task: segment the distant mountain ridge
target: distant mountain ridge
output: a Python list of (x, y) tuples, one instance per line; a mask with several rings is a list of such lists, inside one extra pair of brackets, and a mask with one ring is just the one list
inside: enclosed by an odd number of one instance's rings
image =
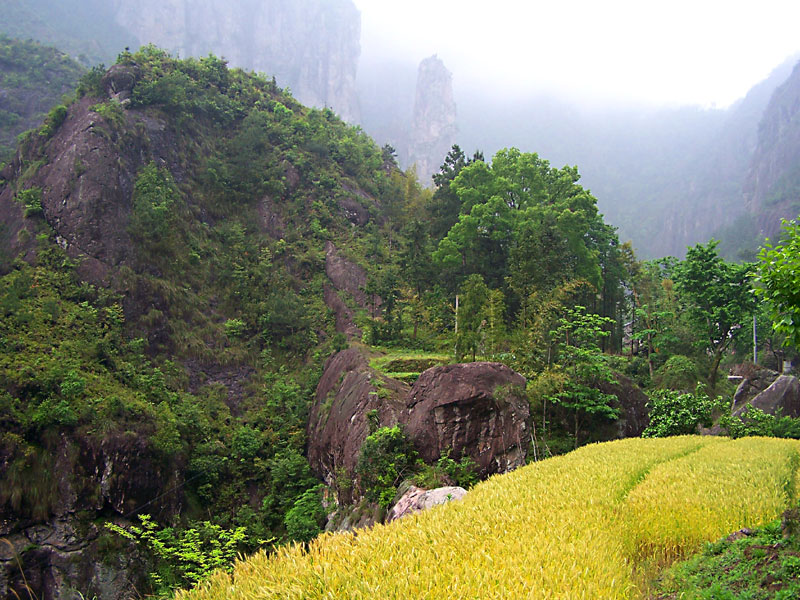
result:
[(759, 124), (758, 140), (744, 185), (744, 207), (754, 222), (758, 236), (774, 238), (780, 234), (780, 219), (795, 219), (800, 211), (800, 62), (793, 70), (790, 76), (773, 94)]

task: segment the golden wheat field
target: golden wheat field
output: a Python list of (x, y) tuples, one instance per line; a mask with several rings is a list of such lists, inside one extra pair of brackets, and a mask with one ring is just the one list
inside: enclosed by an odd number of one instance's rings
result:
[(733, 530), (771, 520), (798, 498), (795, 482), (800, 462), (800, 441), (759, 438), (739, 439), (688, 436), (662, 439), (632, 439), (594, 445), (493, 478), (475, 487), (464, 499), (382, 526), (347, 534), (324, 534), (305, 549), (299, 546), (287, 547), (269, 556), (262, 553), (237, 564), (232, 575), (218, 573), (195, 590), (179, 594), (183, 600), (231, 599), (394, 599), (446, 597), (472, 599), (622, 599), (646, 597), (644, 581), (658, 569)]

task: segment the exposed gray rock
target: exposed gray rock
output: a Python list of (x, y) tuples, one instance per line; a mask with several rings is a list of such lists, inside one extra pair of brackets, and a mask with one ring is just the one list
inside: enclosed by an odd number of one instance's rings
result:
[(396, 502), (387, 515), (386, 522), (390, 522), (414, 513), (422, 511), (437, 505), (444, 504), (451, 501), (461, 499), (468, 493), (464, 488), (453, 486), (438, 488), (431, 490), (422, 489), (415, 486), (410, 486), (403, 496)]
[[(369, 431), (368, 413), (373, 410), (378, 411), (379, 423), (389, 426), (396, 424), (404, 406), (402, 400), (408, 392), (408, 386), (402, 383), (384, 376), (369, 367), (367, 358), (359, 348), (351, 348), (338, 353), (328, 360), (316, 391), (315, 401), (310, 411), (308, 429), (308, 458), (314, 472), (330, 485), (334, 485), (337, 471), (344, 470), (350, 477), (354, 476), (360, 448)], [(340, 499), (338, 504), (349, 503), (350, 499)]]
[(366, 271), (360, 266), (348, 260), (340, 254), (333, 242), (328, 241), (325, 246), (326, 258), (326, 274), (335, 288), (349, 294), (361, 308), (372, 310), (372, 304), (377, 309), (382, 303), (380, 297), (369, 298), (365, 292), (367, 281)]
[(423, 372), (413, 386), (406, 400), (406, 409), (400, 418), (424, 461), (431, 463), (449, 451), (455, 460), (466, 455), (475, 460), (482, 478), (492, 473), (509, 471), (525, 464), (529, 437), (528, 425), (530, 409), (525, 393), (525, 378), (500, 363), (477, 362), (434, 367)]
[(524, 392), (525, 378), (500, 363), (471, 363), (435, 367), (423, 372), (412, 388), (371, 369), (363, 350), (351, 348), (338, 353), (327, 362), (310, 413), (308, 429), (308, 458), (313, 470), (331, 486), (335, 486), (337, 473), (342, 471), (353, 477), (360, 449), (369, 432), (368, 412), (376, 410), (381, 427), (402, 424), (423, 460), (431, 464), (447, 453), (456, 460), (467, 455), (475, 461), (480, 476), (511, 470), (524, 464), (529, 440), (528, 425), (530, 410)]
[(614, 374), (616, 383), (601, 382), (598, 387), (602, 393), (615, 395), (616, 399), (612, 406), (620, 410), (620, 417), (614, 424), (616, 431), (612, 436), (618, 438), (639, 437), (649, 424), (649, 419), (647, 405), (649, 399), (643, 391), (630, 379), (619, 374)]
[(747, 403), (734, 411), (734, 416), (744, 416), (749, 407), (757, 408), (769, 414), (779, 414), (794, 418), (800, 417), (800, 382), (796, 377), (789, 375), (780, 375), (766, 389), (755, 396)]
[(744, 377), (734, 393), (733, 402), (733, 409), (736, 410), (744, 406), (759, 394), (768, 388), (778, 377), (779, 373), (770, 369), (764, 368), (759, 368), (754, 365), (746, 365), (734, 370), (734, 374)]
[(108, 97), (123, 102), (129, 99), (132, 91), (139, 77), (139, 70), (135, 67), (123, 65), (113, 65), (106, 73), (103, 77), (101, 83)]
[(797, 190), (800, 185), (800, 172), (797, 168), (800, 158), (800, 63), (785, 82), (775, 90), (761, 119), (758, 130), (758, 144), (753, 154), (746, 180), (743, 187), (745, 204), (755, 221), (755, 227), (761, 239), (765, 237), (775, 238), (780, 232), (781, 219), (792, 219), (797, 217)]
[(414, 109), (411, 130), (408, 164), (416, 164), (419, 181), (424, 185), (431, 185), (431, 176), (439, 169), (451, 147), (455, 143), (458, 130), (456, 123), (456, 106), (453, 93), (452, 75), (438, 57), (434, 55), (422, 61), (419, 66)]

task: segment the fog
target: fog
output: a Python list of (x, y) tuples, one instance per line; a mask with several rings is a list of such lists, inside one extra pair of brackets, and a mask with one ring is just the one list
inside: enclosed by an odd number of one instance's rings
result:
[(625, 103), (668, 106), (691, 104), (706, 107), (728, 107), (789, 56), (800, 50), (797, 25), (800, 21), (800, 3), (795, 0), (763, 0), (759, 3), (712, 0), (675, 0), (668, 2), (644, 2), (640, 0), (586, 0), (532, 1), (500, 0), (490, 3), (471, 0), (407, 0), (401, 3), (388, 3), (383, 0), (353, 0), (362, 13), (362, 63), (367, 68), (386, 59), (405, 60), (415, 65), (424, 57), (437, 53), (453, 73), (457, 97), (480, 89), (524, 96), (546, 92), (568, 98), (579, 104)]

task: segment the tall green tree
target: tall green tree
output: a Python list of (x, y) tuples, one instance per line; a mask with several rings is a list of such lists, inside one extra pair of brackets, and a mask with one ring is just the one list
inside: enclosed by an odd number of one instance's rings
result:
[(686, 259), (675, 267), (675, 281), (685, 315), (696, 331), (700, 342), (712, 358), (708, 378), (710, 389), (715, 389), (718, 370), (722, 358), (733, 342), (735, 335), (751, 320), (755, 307), (755, 298), (751, 290), (752, 264), (735, 264), (724, 261), (717, 253), (718, 241), (714, 240), (705, 245), (699, 244), (687, 250)]
[(479, 274), (472, 274), (465, 282), (461, 290), (459, 310), (457, 315), (458, 331), (456, 342), (456, 351), (457, 359), (461, 360), (464, 356), (471, 353), (473, 362), (478, 353), (483, 353), (489, 320), (491, 292)]
[(558, 344), (558, 359), (552, 370), (562, 375), (560, 388), (548, 400), (572, 412), (575, 447), (578, 446), (581, 426), (588, 417), (601, 417), (607, 419), (616, 419), (619, 415), (619, 411), (611, 405), (616, 396), (602, 392), (600, 388), (602, 384), (616, 382), (607, 355), (601, 351), (600, 340), (609, 335), (608, 328), (610, 319), (588, 312), (584, 306), (576, 306), (567, 312), (558, 322), (558, 326), (551, 334)]
[(788, 222), (784, 221), (782, 239), (776, 246), (766, 242), (758, 256), (758, 285), (755, 292), (768, 304), (773, 322), (774, 329), (786, 336), (785, 344), (800, 347), (800, 225), (795, 220)]

